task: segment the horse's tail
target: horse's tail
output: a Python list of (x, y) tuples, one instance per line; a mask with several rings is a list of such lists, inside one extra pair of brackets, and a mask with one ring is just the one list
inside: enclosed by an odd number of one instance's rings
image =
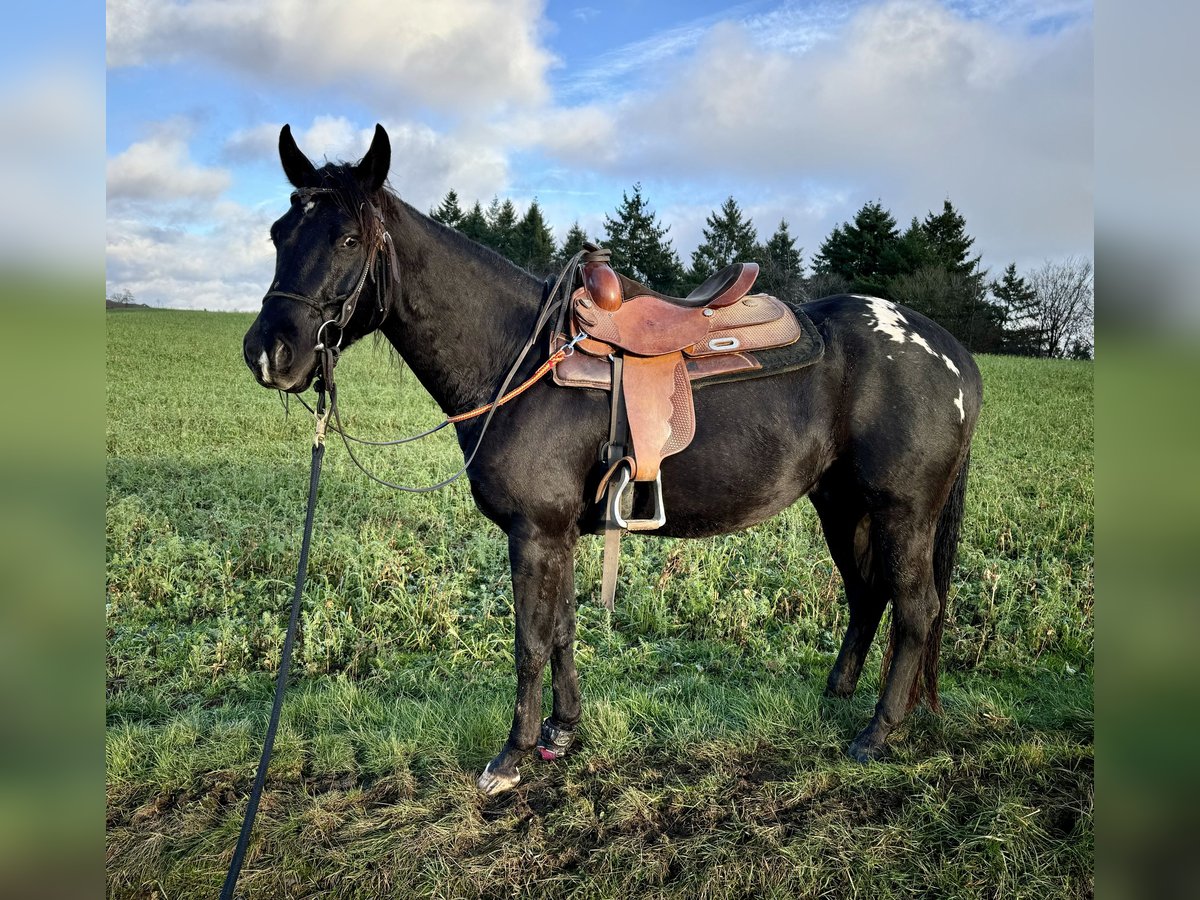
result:
[[(933, 566), (934, 584), (938, 600), (938, 610), (929, 630), (922, 666), (915, 678), (907, 704), (909, 712), (917, 704), (923, 694), (929, 708), (936, 713), (942, 711), (938, 687), (940, 654), (950, 583), (958, 546), (964, 509), (970, 454), (969, 448), (940, 513), (936, 527), (933, 554)], [(882, 689), (892, 658), (896, 636), (896, 621), (893, 615), (888, 645), (884, 655)]]

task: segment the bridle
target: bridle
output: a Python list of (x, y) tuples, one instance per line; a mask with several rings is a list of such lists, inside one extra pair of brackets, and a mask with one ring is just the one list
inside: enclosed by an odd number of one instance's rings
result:
[[(357, 282), (349, 294), (334, 299), (343, 305), (335, 318), (325, 319), (327, 306), (312, 296), (277, 290), (269, 291), (263, 298), (280, 297), (302, 303), (317, 312), (322, 321), (316, 334), (317, 374), (313, 385), (319, 398), (315, 409), (297, 395), (297, 401), (316, 417), (316, 442), (323, 445), (328, 427), (340, 435), (351, 462), (370, 479), (386, 487), (409, 493), (427, 493), (445, 487), (465, 474), (479, 451), (496, 409), (525, 392), (574, 351), (575, 346), (584, 335), (580, 334), (556, 351), (527, 379), (514, 389), (508, 389), (541, 334), (554, 316), (558, 314), (560, 330), (568, 297), (576, 282), (581, 264), (597, 255), (597, 247), (576, 253), (553, 282), (546, 282), (538, 315), (527, 340), (507, 372), (491, 402), (459, 414), (448, 416), (440, 423), (418, 434), (391, 440), (367, 440), (348, 434), (342, 424), (334, 371), (340, 355), (345, 328), (352, 318), (369, 276), (373, 276), (377, 259), (383, 261), (376, 277), (379, 318), (367, 331), (376, 330), (386, 318), (389, 277), (395, 278), (398, 267), (395, 247), (380, 208), (367, 199), (359, 209), (367, 211), (372, 227), (366, 258)], [(470, 453), (466, 455), (462, 467), (452, 475), (432, 485), (417, 487), (398, 484), (374, 475), (356, 457), (350, 443), (371, 446), (393, 446), (413, 442), (432, 435), (449, 425), (467, 421), (484, 415), (483, 422)], [(316, 194), (337, 194), (331, 187), (299, 190), (296, 195), (301, 202), (308, 202)], [(336, 340), (332, 342), (325, 333), (331, 325), (336, 331)], [(609, 251), (598, 251), (606, 257)]]
[[(348, 294), (335, 296), (328, 304), (308, 295), (278, 290), (269, 290), (262, 300), (279, 297), (296, 301), (315, 311), (321, 320), (316, 337), (316, 348), (319, 354), (328, 347), (335, 358), (340, 352), (345, 330), (355, 312), (369, 276), (375, 281), (379, 317), (366, 331), (372, 331), (382, 325), (387, 315), (386, 296), (389, 276), (394, 278), (398, 268), (394, 245), (380, 208), (368, 200), (364, 200), (359, 213), (365, 211), (370, 235), (365, 262), (353, 289)], [(305, 188), (292, 195), (302, 202), (310, 202), (315, 195), (336, 194), (333, 188)], [(327, 309), (335, 303), (341, 304), (338, 316), (326, 320)], [(324, 333), (332, 325), (336, 330), (336, 341), (330, 341)], [(374, 273), (377, 260), (381, 261), (379, 275)]]

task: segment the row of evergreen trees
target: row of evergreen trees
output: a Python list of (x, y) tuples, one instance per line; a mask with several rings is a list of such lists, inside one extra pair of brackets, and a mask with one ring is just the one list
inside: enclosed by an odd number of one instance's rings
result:
[[(844, 291), (865, 293), (897, 301), (938, 321), (972, 350), (1035, 356), (1053, 355), (1067, 351), (1047, 340), (1044, 324), (1038, 321), (1038, 294), (1010, 263), (999, 280), (988, 280), (963, 219), (948, 199), (940, 212), (929, 212), (922, 221), (914, 217), (904, 232), (878, 200), (864, 204), (851, 221), (836, 226), (812, 258), (811, 273), (806, 277), (801, 253), (783, 220), (766, 242), (760, 242), (756, 229), (732, 196), (707, 217), (702, 240), (685, 268), (664, 226), (649, 205), (637, 183), (611, 216), (605, 215), (604, 234), (595, 241), (611, 250), (616, 268), (662, 292), (684, 294), (733, 261), (757, 261), (761, 269), (755, 288), (790, 301), (802, 301)], [(452, 189), (430, 215), (541, 277), (557, 271), (588, 239), (576, 221), (559, 247), (536, 198), (520, 218), (512, 201), (494, 198), (485, 210), (478, 201), (465, 213)], [(1071, 351), (1082, 356), (1091, 347), (1075, 346)]]

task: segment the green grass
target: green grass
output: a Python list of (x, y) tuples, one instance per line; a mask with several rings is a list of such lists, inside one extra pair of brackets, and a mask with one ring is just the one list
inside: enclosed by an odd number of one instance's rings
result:
[[(465, 484), (423, 497), (398, 496), (369, 483), (332, 444), (323, 478), (300, 637), (274, 762), (241, 884), (244, 896), (613, 897), (1076, 897), (1092, 895), (1093, 444), (1091, 364), (984, 357), (985, 405), (975, 445), (965, 528), (946, 629), (942, 717), (919, 710), (901, 730), (888, 762), (862, 767), (843, 758), (844, 746), (869, 717), (878, 683), (878, 648), (855, 700), (840, 704), (820, 698), (846, 620), (840, 583), (807, 502), (751, 531), (708, 541), (628, 540), (617, 611), (598, 608), (599, 544), (586, 538), (579, 554), (579, 664), (585, 707), (578, 753), (553, 767), (526, 763), (518, 790), (494, 801), (477, 795), (474, 778), (503, 742), (511, 716), (512, 605), (503, 535), (475, 511)], [(107, 315), (108, 888), (111, 896), (212, 897), (228, 864), (265, 725), (299, 542), (312, 419), (293, 403), (290, 416), (246, 372), (239, 347), (249, 315), (123, 310)], [(365, 345), (350, 352), (338, 369), (350, 429), (378, 436), (412, 432), (439, 420), (432, 402), (388, 352)], [(430, 484), (462, 464), (454, 440), (441, 434), (420, 445), (370, 455), (383, 476)]]

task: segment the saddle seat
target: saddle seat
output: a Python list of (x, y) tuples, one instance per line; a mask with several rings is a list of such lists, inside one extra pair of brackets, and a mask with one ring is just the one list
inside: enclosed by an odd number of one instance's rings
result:
[[(767, 294), (747, 294), (759, 272), (757, 263), (735, 263), (711, 277), (685, 298), (664, 295), (615, 272), (603, 258), (584, 263), (579, 286), (572, 292), (567, 323), (552, 337), (552, 350), (556, 350), (581, 333), (573, 352), (553, 369), (556, 384), (613, 391), (613, 423), (623, 411), (630, 445), (612, 432), (600, 455), (606, 471), (596, 498), (609, 494), (608, 517), (629, 530), (654, 530), (666, 523), (662, 505), (660, 465), (663, 458), (684, 450), (694, 438), (696, 424), (691, 382), (760, 367), (752, 352), (787, 346), (798, 340), (803, 330), (790, 307)], [(651, 517), (636, 520), (621, 515), (620, 505), (628, 481), (655, 483), (655, 511)], [(607, 490), (615, 475), (615, 490)]]

